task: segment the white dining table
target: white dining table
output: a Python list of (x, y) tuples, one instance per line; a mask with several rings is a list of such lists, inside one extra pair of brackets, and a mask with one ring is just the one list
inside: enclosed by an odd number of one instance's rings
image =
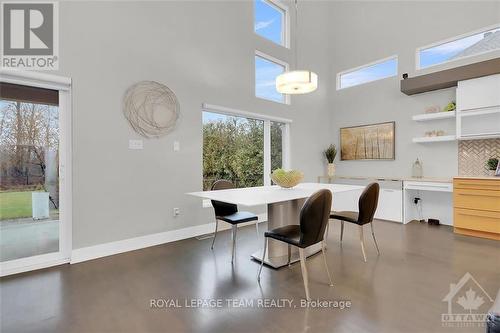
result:
[[(337, 184), (307, 183), (302, 183), (291, 189), (282, 188), (278, 186), (262, 186), (223, 190), (192, 192), (186, 194), (206, 199), (220, 201), (248, 207), (267, 205), (267, 218), (269, 230), (291, 224), (299, 224), (300, 211), (306, 199), (320, 189), (327, 189), (331, 191), (333, 196), (332, 205), (332, 209), (343, 210), (344, 208), (335, 204), (337, 200), (344, 202), (356, 200), (360, 193), (364, 188), (364, 186)], [(287, 265), (288, 261), (288, 246), (284, 243), (270, 239), (268, 245), (268, 253), (264, 259), (264, 263), (272, 267), (277, 268)], [(321, 244), (316, 244), (306, 249), (306, 254), (309, 256), (321, 251)], [(252, 258), (262, 261), (262, 250), (259, 250), (252, 254)], [(292, 252), (291, 262), (299, 261), (297, 249)]]

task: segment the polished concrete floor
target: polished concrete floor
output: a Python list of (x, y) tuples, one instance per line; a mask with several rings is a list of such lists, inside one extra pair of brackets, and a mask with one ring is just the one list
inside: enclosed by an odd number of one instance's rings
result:
[[(209, 251), (211, 239), (190, 239), (73, 265), (65, 265), (44, 270), (4, 278), (0, 280), (1, 304), (0, 332), (289, 332), (485, 332), (481, 327), (456, 328), (442, 327), (441, 314), (447, 312), (447, 304), (442, 301), (450, 289), (450, 283), (457, 283), (466, 272), (470, 273), (493, 298), (500, 286), (500, 244), (494, 241), (455, 235), (450, 227), (443, 226), (435, 227), (413, 222), (407, 225), (376, 221), (375, 226), (381, 254), (378, 258), (369, 233), (365, 232), (368, 263), (363, 263), (359, 246), (357, 228), (347, 223), (343, 247), (339, 246), (339, 223), (332, 224), (328, 241), (328, 263), (334, 279), (334, 287), (328, 287), (322, 259), (319, 254), (308, 259), (308, 265), (312, 299), (337, 300), (351, 300), (351, 308), (300, 308), (300, 302), (304, 294), (300, 268), (298, 264), (278, 270), (264, 268), (260, 286), (256, 279), (258, 264), (248, 258), (261, 245), (262, 239), (257, 240), (253, 226), (242, 228), (239, 233), (236, 264), (231, 267), (229, 244), (230, 234), (227, 230), (218, 237), (214, 251)], [(219, 299), (223, 306), (213, 308), (184, 306), (193, 299)], [(293, 304), (291, 308), (266, 307), (256, 302), (265, 298), (268, 306)], [(227, 300), (235, 300), (241, 307), (227, 307)], [(170, 300), (168, 309), (158, 299)], [(151, 299), (156, 301), (157, 308), (151, 308)], [(485, 299), (485, 306), (489, 307), (489, 300)]]

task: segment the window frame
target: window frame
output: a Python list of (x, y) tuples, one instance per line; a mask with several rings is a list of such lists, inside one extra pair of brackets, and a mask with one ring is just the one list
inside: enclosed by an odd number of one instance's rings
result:
[[(336, 74), (336, 89), (337, 91), (356, 87), (364, 85), (395, 77), (397, 77), (399, 73), (399, 61), (398, 56), (399, 55), (395, 54), (388, 57), (381, 59), (353, 68), (341, 71)], [(395, 59), (396, 61), (396, 74), (386, 77), (370, 81), (347, 87), (341, 87), (341, 76), (350, 73), (369, 67), (386, 62)]]
[(253, 9), (253, 27), (254, 25), (253, 31), (255, 35), (264, 40), (280, 47), (284, 47), (285, 48), (290, 49), (290, 13), (289, 6), (278, 0), (258, 0), (264, 2), (278, 11), (282, 12), (281, 36), (283, 44), (276, 43), (270, 39), (267, 38), (259, 34), (255, 31), (255, 3)]
[(289, 94), (281, 94), (284, 96), (284, 100), (282, 102), (269, 99), (263, 97), (257, 96), (256, 83), (257, 85), (256, 78), (256, 66), (255, 57), (259, 57), (263, 59), (284, 67), (284, 72), (288, 72), (290, 67), (288, 63), (282, 60), (278, 59), (263, 52), (259, 50), (255, 50), (254, 59), (254, 96), (259, 99), (276, 103), (286, 105), (290, 105), (291, 103), (291, 99)]
[(422, 50), (424, 50), (458, 40), (465, 38), (497, 28), (500, 29), (500, 22), (495, 24), (465, 33), (442, 40), (423, 46), (416, 48), (415, 59), (415, 66), (416, 70), (425, 70), (437, 66), (439, 66), (465, 59), (482, 55), (493, 52), (500, 52), (500, 49), (489, 50), (478, 53), (465, 56), (455, 59), (446, 60), (446, 61), (424, 67), (421, 67), (420, 62), (421, 58), (420, 54)]
[(277, 122), (285, 124), (282, 136), (282, 169), (290, 169), (291, 162), (290, 141), (290, 127), (292, 120), (287, 118), (275, 117), (257, 113), (249, 112), (231, 108), (204, 103), (203, 102), (201, 111), (221, 114), (230, 116), (255, 119), (264, 122), (264, 145), (263, 149), (264, 157), (263, 169), (264, 173), (264, 186), (271, 186), (271, 181), (270, 177), (271, 171), (271, 122)]

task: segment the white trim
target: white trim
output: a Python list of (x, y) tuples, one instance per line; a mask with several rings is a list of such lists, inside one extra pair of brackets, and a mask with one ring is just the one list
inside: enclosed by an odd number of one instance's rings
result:
[[(378, 81), (389, 78), (396, 77), (399, 71), (398, 65), (399, 66), (398, 54), (371, 62), (357, 67), (341, 71), (337, 73), (336, 78), (336, 91), (350, 88), (366, 84)], [(353, 86), (345, 87), (341, 87), (340, 80), (342, 75), (357, 71), (358, 70), (373, 66), (382, 63), (389, 61), (390, 60), (396, 60), (396, 74), (378, 79), (361, 83)]]
[[(72, 251), (70, 263), (74, 264), (86, 261), (113, 255), (168, 243), (181, 240), (187, 239), (201, 235), (213, 233), (215, 226), (215, 222), (194, 226), (158, 233), (117, 241), (76, 249)], [(259, 224), (267, 218), (267, 214), (258, 214), (259, 219), (258, 222)], [(222, 224), (220, 230), (225, 230), (226, 228)], [(255, 222), (250, 222), (249, 224), (255, 224)], [(248, 224), (243, 223), (242, 226)]]
[(292, 123), (291, 119), (284, 118), (266, 115), (263, 114), (250, 112), (232, 108), (212, 104), (204, 103), (202, 105), (202, 111), (205, 111), (217, 113), (233, 116), (241, 116), (253, 119), (261, 120), (265, 121), (267, 120), (285, 123)]
[(438, 63), (424, 67), (420, 67), (420, 51), (427, 49), (455, 41), (465, 38), (491, 30), (496, 29), (500, 29), (500, 23), (498, 23), (469, 32), (460, 35), (452, 37), (417, 48), (416, 51), (416, 62), (415, 66), (416, 70), (422, 70), (460, 60), (478, 56), (489, 53), (494, 52), (500, 51), (500, 49), (495, 49), (457, 58), (455, 59), (451, 59)]
[(72, 82), (71, 78), (55, 75), (31, 71), (11, 70), (6, 70), (4, 69), (0, 71), (1, 82), (5, 82), (15, 84), (27, 85), (37, 87), (50, 89), (66, 91), (70, 89)]
[(59, 152), (60, 156), (59, 161), (59, 170), (60, 174), (59, 181), (60, 200), (59, 205), (59, 219), (60, 223), (59, 234), (59, 248), (58, 252), (33, 256), (29, 257), (6, 261), (0, 263), (0, 277), (4, 274), (13, 274), (30, 270), (48, 267), (68, 262), (70, 257), (72, 242), (72, 179), (73, 175), (72, 170), (72, 107), (71, 78), (36, 72), (13, 70), (0, 70), (1, 77), (1, 81), (16, 84), (58, 90), (59, 92), (59, 119), (60, 139)]
[(291, 145), (290, 138), (291, 127), (290, 123), (285, 123), (285, 125), (282, 132), (282, 168), (287, 170), (291, 169), (291, 153), (290, 149)]
[(57, 265), (64, 264), (69, 262), (69, 258), (62, 258), (58, 252), (54, 252), (56, 253), (51, 253), (34, 256), (12, 260), (0, 263), (0, 277), (11, 275), (34, 270), (41, 269)]
[[(263, 59), (284, 67), (284, 72), (288, 72), (290, 67), (288, 63), (282, 60), (278, 59), (263, 52), (259, 50), (255, 50), (255, 54), (254, 58), (255, 59), (255, 57), (259, 57)], [(254, 94), (256, 98), (262, 99), (264, 100), (282, 104), (289, 105), (291, 104), (290, 94), (280, 94), (284, 96), (284, 100), (280, 102), (275, 100), (269, 99), (262, 97), (256, 95), (256, 89), (255, 91), (256, 84), (255, 80), (254, 83)], [(255, 70), (255, 60), (254, 61), (254, 72)], [(254, 75), (254, 79), (255, 79), (256, 75)]]
[(75, 249), (72, 252), (70, 263), (73, 264), (85, 261), (117, 254), (136, 250), (171, 242), (189, 238), (213, 232), (215, 223), (209, 223), (170, 231), (146, 235), (123, 240), (100, 244), (92, 246)]
[(271, 168), (271, 121), (267, 120), (264, 123), (264, 135), (263, 160), (264, 158), (263, 164), (264, 186), (270, 186), (271, 182), (270, 175), (272, 171)]

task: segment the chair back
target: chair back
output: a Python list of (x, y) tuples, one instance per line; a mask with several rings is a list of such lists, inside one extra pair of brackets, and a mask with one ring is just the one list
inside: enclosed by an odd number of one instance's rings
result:
[(372, 183), (367, 185), (359, 199), (358, 206), (359, 212), (358, 219), (358, 223), (363, 224), (367, 223), (372, 222), (375, 213), (378, 205), (379, 189), (380, 187), (378, 183)]
[(302, 208), (300, 214), (300, 232), (301, 230), (300, 244), (305, 247), (315, 244), (323, 240), (326, 227), (328, 222), (331, 209), (332, 199), (332, 194), (330, 190), (323, 189), (316, 192), (307, 199)]
[[(233, 214), (238, 211), (237, 205), (218, 201), (214, 200), (210, 200), (214, 209), (216, 217), (221, 216), (225, 216)], [(218, 190), (233, 189), (234, 185), (230, 181), (226, 180), (217, 180), (212, 184), (211, 190)]]

